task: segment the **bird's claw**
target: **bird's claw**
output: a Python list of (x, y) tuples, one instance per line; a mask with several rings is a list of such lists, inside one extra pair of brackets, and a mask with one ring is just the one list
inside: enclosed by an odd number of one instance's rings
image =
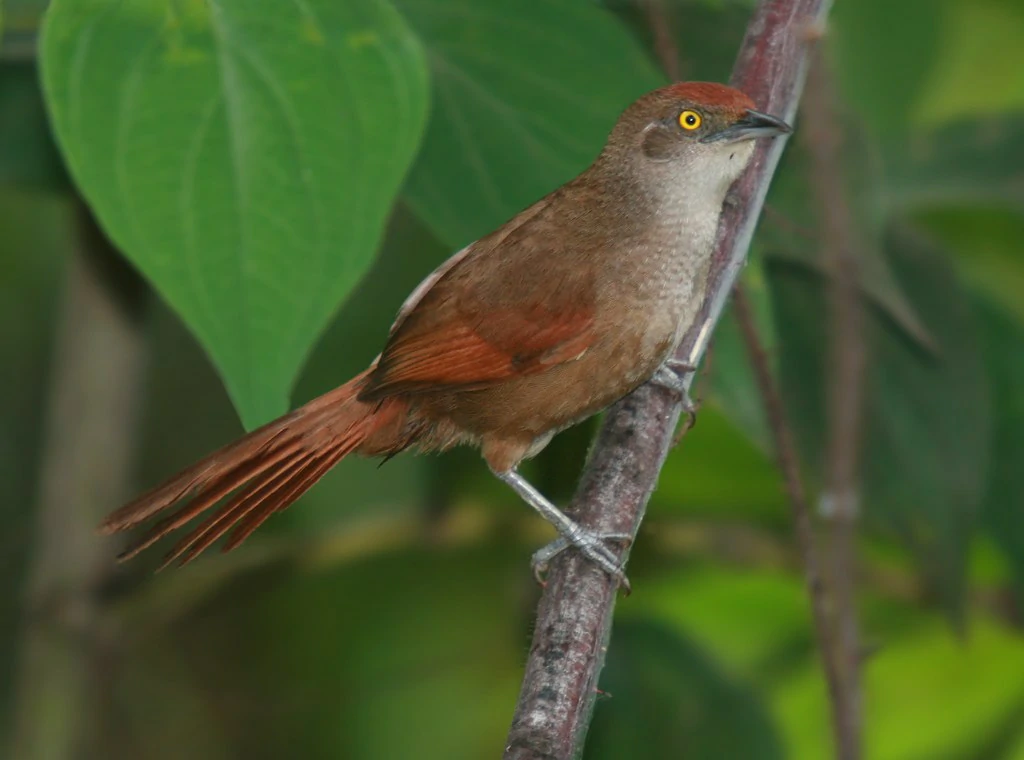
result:
[(677, 445), (681, 439), (696, 423), (699, 402), (695, 402), (690, 396), (683, 378), (685, 374), (696, 371), (695, 367), (675, 359), (670, 359), (661, 365), (651, 378), (650, 382), (665, 388), (677, 394), (682, 410), (687, 415), (687, 420), (674, 437), (672, 443), (673, 447)]
[(617, 581), (628, 595), (631, 591), (631, 586), (618, 557), (607, 544), (612, 543), (619, 543), (626, 547), (634, 540), (631, 534), (618, 532), (600, 533), (577, 526), (571, 537), (561, 536), (535, 552), (531, 561), (534, 575), (540, 585), (546, 585), (545, 576), (552, 560), (567, 549), (574, 546), (582, 555), (594, 563)]
[(683, 376), (696, 370), (693, 366), (676, 360), (668, 360), (658, 368), (650, 380), (652, 384), (668, 389), (678, 395), (683, 409), (690, 417), (694, 419), (697, 406), (689, 396), (688, 388)]

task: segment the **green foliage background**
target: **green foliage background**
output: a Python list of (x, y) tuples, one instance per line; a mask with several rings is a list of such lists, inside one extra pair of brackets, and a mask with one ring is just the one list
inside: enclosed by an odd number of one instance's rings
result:
[[(109, 235), (156, 291), (144, 325), (149, 359), (136, 485), (148, 485), (241, 432), (339, 383), (372, 360), (403, 297), (437, 262), (587, 166), (623, 106), (660, 82), (646, 17), (636, 4), (575, 0), (52, 0), (6, 0), (0, 83), (0, 395), (0, 686), (0, 747), (14, 730), (21, 601), (33, 550), (33, 514), (53, 332), (72, 241), (72, 196), (80, 191)], [(865, 247), (862, 285), (870, 339), (859, 598), (870, 656), (865, 665), (867, 757), (879, 760), (1024, 758), (1024, 644), (1019, 631), (1024, 573), (1024, 251), (1024, 3), (1015, 0), (836, 0), (828, 41), (840, 94), (848, 178)], [(514, 705), (536, 597), (526, 558), (548, 535), (469, 451), (437, 458), (343, 463), (295, 508), (274, 519), (237, 553), (150, 578), (145, 559), (121, 571), (103, 610), (118, 644), (105, 656), (95, 757), (481, 758), (498, 756)], [(622, 602), (586, 758), (822, 758), (831, 753), (825, 695), (785, 503), (735, 325), (727, 315), (716, 337), (713, 364), (697, 383), (705, 403), (698, 424), (666, 464), (631, 566), (635, 594)], [(799, 440), (811, 492), (821, 483), (827, 336), (814, 206), (799, 131), (784, 159), (745, 274)], [(682, 69), (689, 79), (726, 80), (751, 7), (740, 0), (677, 0), (668, 4)], [(562, 435), (526, 472), (543, 491), (563, 500), (572, 490), (593, 425)], [(19, 52), (41, 25), (38, 61)]]

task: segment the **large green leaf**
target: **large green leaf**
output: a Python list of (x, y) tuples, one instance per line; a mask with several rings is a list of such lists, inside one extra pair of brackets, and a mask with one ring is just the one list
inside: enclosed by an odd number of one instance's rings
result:
[(427, 69), (419, 46), (396, 11), (383, 0), (280, 2), (276, 0), (214, 0), (210, 2), (55, 0), (47, 16), (41, 48), (46, 95), (60, 143), (74, 177), (109, 234), (183, 318), (213, 358), (244, 421), (249, 427), (283, 411), (296, 373), (326, 321), (371, 263), (390, 205), (419, 143), (426, 113)]
[[(238, 423), (208, 362), (166, 309), (158, 309), (149, 321), (148, 344), (152, 347), (151, 376), (147, 389), (145, 429), (139, 440), (139, 488), (149, 486), (238, 435)], [(380, 255), (315, 347), (296, 387), (295, 397), (298, 402), (314, 397), (363, 370), (379, 350), (396, 309), (430, 265), (421, 259), (438, 254), (438, 244), (430, 239), (414, 215), (400, 207), (390, 219)], [(433, 475), (441, 458), (405, 455), (388, 462), (382, 469), (376, 461), (350, 457), (337, 465), (293, 507), (269, 520), (240, 551), (260, 551), (258, 544), (280, 542), (282, 536), (317, 535), (329, 527), (356, 522), (372, 513), (414, 510), (422, 503), (425, 475)], [(472, 465), (486, 474), (486, 467), (474, 452)], [(157, 562), (160, 552), (140, 562)]]
[(731, 679), (709, 654), (662, 623), (640, 620), (617, 625), (600, 685), (612, 698), (598, 703), (585, 754), (587, 760), (630, 758), (644, 760), (685, 757), (694, 760), (726, 758), (774, 759), (784, 757), (781, 740), (755, 692), (749, 686)]
[[(877, 310), (867, 309), (865, 333), (869, 353), (864, 412), (863, 501), (865, 512), (875, 525), (888, 527), (916, 551), (925, 571), (953, 608), (961, 601), (967, 547), (986, 482), (992, 409), (968, 300), (945, 257), (918, 237), (902, 231), (887, 236), (887, 251), (899, 281), (936, 342), (935, 352), (921, 350)], [(779, 340), (784, 397), (801, 442), (804, 458), (820, 483), (827, 437), (825, 393), (828, 334), (822, 279), (804, 268), (775, 262), (770, 267)]]
[(434, 105), (429, 129), (406, 191), (411, 204), (443, 241), (458, 247), (481, 236), (585, 168), (596, 156), (620, 112), (635, 98), (662, 83), (651, 61), (610, 13), (578, 0), (446, 0), (397, 0), (398, 5), (426, 43), (434, 82)]

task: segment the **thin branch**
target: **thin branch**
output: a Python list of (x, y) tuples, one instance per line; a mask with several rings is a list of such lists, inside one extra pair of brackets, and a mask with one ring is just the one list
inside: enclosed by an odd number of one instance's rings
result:
[(842, 134), (834, 100), (834, 85), (819, 43), (813, 57), (807, 85), (805, 142), (811, 155), (810, 180), (818, 206), (822, 255), (829, 274), (829, 309), (828, 434), (822, 514), (827, 519), (830, 550), (829, 586), (833, 593), (833, 613), (840, 649), (840, 670), (843, 705), (840, 756), (843, 760), (860, 758), (862, 711), (859, 673), (861, 656), (855, 594), (855, 550), (862, 414), (866, 350), (859, 286), (858, 241), (846, 190), (840, 149)]
[(145, 290), (143, 284), (106, 239), (82, 201), (76, 203), (77, 244), (69, 259), (58, 331), (55, 341), (33, 550), (26, 593), (16, 698), (17, 708), (12, 757), (66, 759), (91, 756), (92, 711), (97, 702), (96, 666), (105, 642), (98, 594), (111, 566), (110, 547), (95, 539), (94, 528), (109, 506), (127, 496), (136, 422), (135, 414), (144, 368), (145, 347), (140, 325)]
[[(600, 569), (569, 551), (553, 561), (540, 602), (531, 650), (504, 757), (508, 760), (579, 757), (591, 718), (598, 680), (609, 638), (617, 586)], [(636, 533), (668, 449), (680, 412), (679, 400), (667, 391), (645, 385), (609, 409), (572, 505), (579, 522), (601, 531)], [(730, 83), (749, 94), (761, 109), (793, 120), (808, 66), (806, 28), (823, 24), (831, 0), (762, 0), (752, 16)], [(675, 357), (692, 367), (697, 365), (745, 260), (752, 234), (785, 140), (778, 139), (758, 146), (746, 174), (734, 185), (731, 202), (724, 209), (701, 314), (683, 338)]]
[(643, 4), (649, 27), (652, 31), (654, 52), (660, 64), (670, 81), (679, 81), (681, 77), (681, 69), (678, 52), (678, 47), (672, 34), (671, 19), (664, 0), (644, 0)]
[(857, 735), (849, 733), (853, 722), (854, 708), (848, 701), (849, 693), (845, 683), (843, 650), (830, 611), (830, 596), (824, 584), (816, 543), (810, 508), (800, 476), (797, 452), (781, 398), (770, 368), (769, 359), (757, 332), (755, 320), (745, 290), (737, 285), (733, 298), (734, 311), (763, 402), (773, 440), (777, 463), (782, 474), (795, 525), (797, 542), (809, 598), (816, 637), (822, 660), (830, 701), (834, 739), (838, 756), (845, 760), (857, 745)]

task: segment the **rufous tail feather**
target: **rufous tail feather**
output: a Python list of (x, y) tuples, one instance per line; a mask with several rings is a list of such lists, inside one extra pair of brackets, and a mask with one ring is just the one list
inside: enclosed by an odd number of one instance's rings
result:
[(150, 518), (179, 508), (152, 526), (148, 532), (118, 556), (121, 561), (128, 560), (234, 493), (232, 497), (202, 521), (170, 550), (161, 568), (177, 561), (184, 566), (228, 532), (232, 533), (222, 548), (226, 552), (240, 545), (267, 517), (290, 506), (345, 456), (357, 451), (370, 435), (375, 436), (374, 451), (361, 453), (381, 454), (381, 430), (395, 430), (395, 451), (410, 444), (396, 435), (403, 429), (406, 406), (402, 401), (362, 402), (356, 399), (366, 372), (356, 378), (215, 452), (112, 513), (98, 529), (106, 535), (130, 529)]

